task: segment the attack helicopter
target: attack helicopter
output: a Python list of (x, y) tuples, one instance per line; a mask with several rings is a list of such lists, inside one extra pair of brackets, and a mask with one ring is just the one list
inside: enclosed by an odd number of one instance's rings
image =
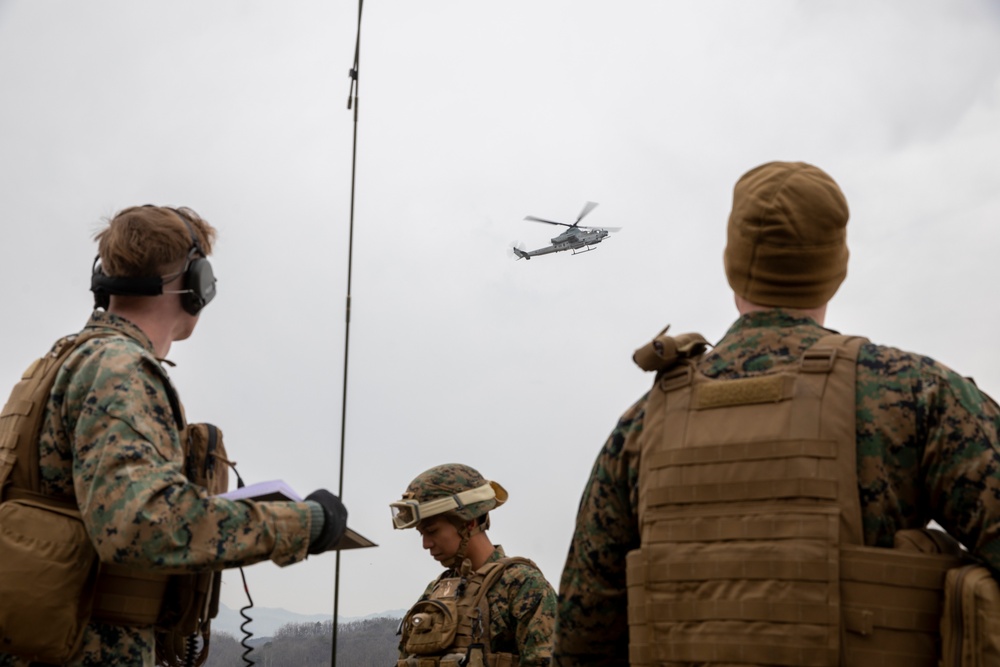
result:
[(553, 245), (530, 251), (525, 251), (515, 245), (512, 249), (518, 259), (529, 259), (534, 256), (569, 250), (575, 255), (597, 249), (592, 247), (606, 238), (610, 232), (621, 230), (616, 227), (587, 227), (579, 225), (580, 221), (594, 209), (598, 204), (594, 202), (587, 202), (574, 224), (554, 221), (526, 215), (525, 220), (554, 225), (564, 226), (569, 228), (550, 240)]

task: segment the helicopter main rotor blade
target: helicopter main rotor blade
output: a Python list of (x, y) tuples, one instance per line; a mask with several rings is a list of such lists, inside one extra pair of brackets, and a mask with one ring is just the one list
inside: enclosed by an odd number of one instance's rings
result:
[(540, 218), (533, 216), (527, 216), (523, 219), (530, 221), (532, 221), (554, 225), (558, 225), (570, 227), (574, 226), (567, 223), (558, 222)]
[(573, 226), (578, 226), (578, 223), (595, 208), (598, 206), (598, 203), (587, 201), (581, 212)]

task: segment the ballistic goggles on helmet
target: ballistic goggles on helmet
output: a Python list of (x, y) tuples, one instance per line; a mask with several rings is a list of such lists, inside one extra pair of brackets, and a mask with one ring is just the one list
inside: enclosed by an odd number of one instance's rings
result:
[(506, 492), (498, 485), (500, 491), (503, 495), (499, 498), (493, 482), (487, 482), (486, 484), (445, 497), (427, 501), (422, 503), (414, 499), (405, 499), (390, 503), (394, 529), (404, 529), (416, 526), (421, 520), (454, 510), (460, 510), (471, 504), (497, 498), (497, 505), (502, 504), (506, 499)]

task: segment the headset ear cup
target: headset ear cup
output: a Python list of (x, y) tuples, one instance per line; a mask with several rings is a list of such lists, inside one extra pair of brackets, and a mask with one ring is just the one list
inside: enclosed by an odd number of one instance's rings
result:
[(107, 278), (98, 265), (96, 257), (92, 271), (91, 290), (94, 296), (94, 308), (107, 310), (110, 305), (110, 294), (106, 287)]
[(205, 258), (198, 257), (191, 260), (184, 277), (184, 286), (185, 292), (181, 294), (182, 307), (190, 314), (196, 315), (214, 298), (216, 290), (215, 285), (216, 281), (210, 262)]

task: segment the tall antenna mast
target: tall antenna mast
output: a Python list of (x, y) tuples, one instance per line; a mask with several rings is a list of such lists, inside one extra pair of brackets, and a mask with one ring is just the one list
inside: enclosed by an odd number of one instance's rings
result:
[[(353, 110), (353, 134), (348, 255), (347, 292), (346, 296), (345, 329), (340, 446), (338, 495), (343, 499), (346, 419), (348, 380), (348, 368), (350, 327), (353, 248), (354, 215), (355, 207), (355, 188), (357, 164), (358, 105), (361, 25), (363, 0), (358, 0), (358, 11), (356, 43), (353, 65), (349, 72), (351, 83), (347, 103), (347, 110)], [(336, 667), (337, 642), (339, 611), (339, 591), (341, 556), (341, 551), (337, 549), (335, 565), (334, 602), (331, 651), (331, 667)]]

